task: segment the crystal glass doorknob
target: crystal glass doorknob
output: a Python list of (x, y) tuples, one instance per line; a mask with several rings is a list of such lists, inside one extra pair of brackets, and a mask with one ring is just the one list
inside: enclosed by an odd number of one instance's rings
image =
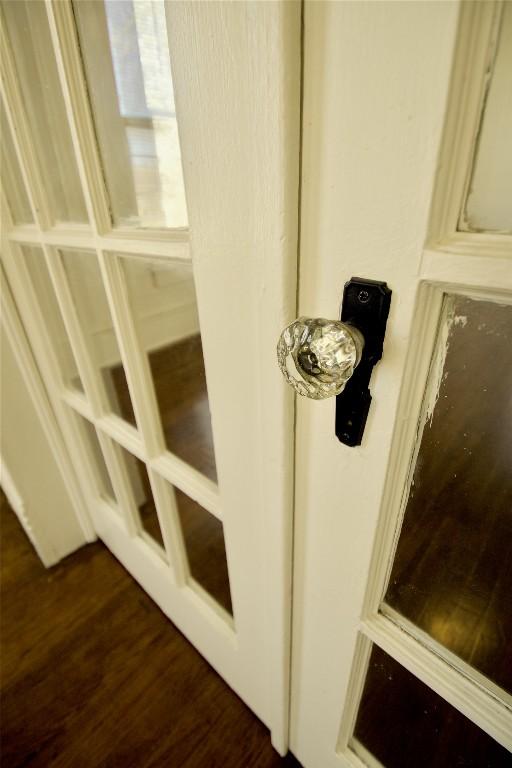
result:
[(333, 321), (321, 318), (309, 318), (301, 317), (293, 322), (282, 331), (277, 347), (278, 362), (285, 379), (298, 393), (312, 399), (322, 399), (340, 394), (359, 363), (364, 345), (364, 339), (361, 333), (353, 326), (340, 321)]

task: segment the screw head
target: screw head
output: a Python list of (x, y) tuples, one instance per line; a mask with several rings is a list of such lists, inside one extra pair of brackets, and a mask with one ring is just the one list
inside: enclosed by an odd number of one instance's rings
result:
[(357, 297), (360, 303), (365, 304), (369, 302), (370, 298), (370, 294), (367, 290), (363, 289), (361, 290), (360, 290)]

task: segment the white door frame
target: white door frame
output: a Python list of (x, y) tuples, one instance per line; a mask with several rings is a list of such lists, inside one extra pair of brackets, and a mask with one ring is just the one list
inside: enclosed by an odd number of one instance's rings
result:
[[(137, 578), (184, 633), (271, 730), (273, 746), (284, 755), (288, 743), (293, 477), (293, 395), (283, 386), (275, 361), (275, 341), (280, 331), (295, 315), (298, 213), (300, 74), (300, 3), (165, 3), (191, 231), (137, 233), (112, 229), (105, 187), (86, 92), (70, 2), (46, 0), (51, 37), (90, 225), (54, 225), (47, 203), (41, 169), (33, 148), (9, 47), (3, 39), (2, 92), (17, 154), (36, 226), (14, 226), (8, 233), (3, 255), (4, 265), (69, 452), (80, 468), (81, 501), (76, 510), (89, 541), (98, 532), (124, 563), (139, 573)], [(158, 439), (144, 406), (149, 374), (137, 365), (137, 343), (115, 252), (144, 254), (163, 259), (187, 260), (193, 255), (220, 486), (218, 490), (172, 456), (157, 457)], [(115, 488), (122, 495), (123, 482), (111, 439), (148, 462), (156, 504), (174, 516), (162, 488), (163, 477), (183, 488), (213, 514), (223, 517), (235, 615), (236, 633), (214, 605), (182, 582), (185, 575), (168, 526), (164, 529), (174, 570), (170, 581), (159, 565), (117, 546), (118, 524), (93, 491), (97, 479), (76, 428), (74, 411), (95, 424)], [(118, 419), (102, 414), (101, 398), (57, 251), (59, 247), (97, 250), (141, 434)], [(89, 401), (64, 388), (29, 277), (17, 247), (23, 244), (41, 247), (55, 287)], [(176, 589), (187, 595), (194, 610), (181, 604)]]

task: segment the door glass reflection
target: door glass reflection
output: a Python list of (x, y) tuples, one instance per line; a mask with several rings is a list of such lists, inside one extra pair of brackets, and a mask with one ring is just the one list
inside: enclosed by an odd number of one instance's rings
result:
[(188, 262), (161, 263), (142, 259), (121, 257), (128, 286), (131, 307), (136, 320), (139, 339), (148, 357), (166, 444), (170, 451), (215, 481), (216, 471), (212, 432), (192, 265)]
[(69, 285), (83, 332), (86, 339), (93, 363), (103, 379), (107, 397), (112, 412), (137, 427), (124, 369), (98, 261), (95, 252), (75, 250), (61, 251), (61, 253)]
[(505, 689), (512, 693), (512, 492), (512, 306), (457, 296), (446, 297), (444, 314), (428, 384), (425, 406), (424, 426), (385, 602), (454, 653)]
[(465, 214), (462, 228), (479, 232), (484, 231), (512, 233), (512, 151), (510, 138), (512, 134), (512, 3), (508, 2), (503, 4), (496, 54), (491, 78), (485, 101), (477, 138), (475, 145), (474, 164), (468, 190)]
[(3, 102), (0, 99), (0, 110), (1, 164), (0, 169), (2, 182), (7, 198), (12, 219), (15, 224), (32, 223), (33, 218), (20, 167), (17, 157)]
[(142, 532), (148, 536), (164, 551), (165, 547), (147, 470), (146, 464), (123, 448), (120, 448), (126, 474), (134, 503), (138, 513), (140, 528)]
[(228, 612), (232, 614), (232, 606), (223, 527), (222, 523), (210, 513), (187, 495), (175, 488), (175, 496), (181, 524), (191, 577), (197, 582)]
[(460, 766), (467, 768), (504, 768), (510, 765), (510, 753), (377, 646), (373, 646), (353, 736), (349, 745), (361, 758), (365, 764), (373, 765), (375, 757), (384, 768), (426, 768)]
[(165, 15), (164, 0), (79, 0), (73, 3), (96, 130), (109, 193), (113, 218), (116, 226), (153, 228), (158, 227), (182, 227), (187, 225), (187, 217)]
[(28, 120), (28, 126), (43, 178), (45, 195), (55, 222), (87, 222), (87, 214), (84, 200), (55, 59), (45, 3), (26, 0), (9, 0), (1, 3), (24, 109)]
[(115, 495), (96, 431), (95, 427), (86, 419), (75, 413), (75, 418), (81, 426), (84, 434), (90, 459), (96, 469), (96, 475), (97, 489), (101, 497), (115, 506), (117, 506)]
[(74, 354), (67, 333), (47, 266), (44, 255), (41, 249), (36, 247), (22, 246), (21, 249), (30, 277), (45, 323), (46, 330), (59, 364), (64, 383), (73, 389), (83, 392), (83, 386), (79, 374)]

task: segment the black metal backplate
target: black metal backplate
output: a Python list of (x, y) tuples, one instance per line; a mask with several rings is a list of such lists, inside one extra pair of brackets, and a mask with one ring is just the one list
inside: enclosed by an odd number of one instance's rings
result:
[(386, 326), (391, 300), (391, 291), (385, 282), (370, 280), (354, 277), (345, 284), (341, 314), (341, 320), (354, 326), (362, 333), (365, 341), (361, 359), (353, 374), (342, 393), (336, 397), (335, 434), (341, 442), (352, 447), (361, 444), (370, 404), (372, 399), (369, 389), (369, 384), (373, 367), (381, 359)]

